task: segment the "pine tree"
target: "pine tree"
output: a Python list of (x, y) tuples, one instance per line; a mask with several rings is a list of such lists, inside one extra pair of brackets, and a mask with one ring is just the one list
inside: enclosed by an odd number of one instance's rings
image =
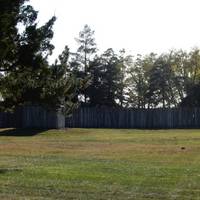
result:
[[(81, 32), (80, 30), (79, 37), (75, 39), (78, 45), (78, 48), (76, 53), (72, 53), (73, 57), (72, 60), (70, 64), (71, 71), (73, 71), (73, 74), (78, 77), (81, 78), (88, 79), (89, 76), (91, 80), (91, 83), (93, 78), (92, 76), (91, 67), (90, 65), (94, 56), (97, 51), (97, 49), (94, 36), (94, 31), (87, 25), (86, 24)], [(87, 93), (88, 93), (86, 88), (81, 90), (79, 96), (83, 96), (83, 99), (79, 101), (81, 101), (85, 103), (83, 104), (88, 104), (89, 99)]]
[[(67, 114), (74, 106), (71, 100), (74, 95), (76, 94), (77, 88), (81, 87), (84, 83), (82, 80), (72, 76), (67, 76), (67, 67), (66, 63), (68, 59), (68, 55), (66, 58), (60, 58), (59, 64), (56, 63), (50, 67), (47, 60), (48, 56), (52, 54), (54, 47), (51, 43), (51, 39), (53, 38), (53, 30), (52, 30), (56, 17), (54, 16), (45, 24), (43, 26), (39, 26), (36, 20), (38, 13), (28, 4), (24, 4), (25, 1), (13, 1), (1, 0), (1, 4), (5, 9), (1, 14), (3, 17), (0, 22), (2, 26), (1, 29), (2, 31), (0, 36), (2, 40), (0, 44), (0, 48), (1, 52), (7, 46), (6, 52), (1, 57), (1, 71), (3, 71), (0, 78), (0, 89), (2, 100), (0, 105), (3, 110), (11, 110), (20, 105), (29, 104), (35, 104), (45, 106), (54, 109), (61, 109)], [(18, 30), (19, 25), (23, 31)]]

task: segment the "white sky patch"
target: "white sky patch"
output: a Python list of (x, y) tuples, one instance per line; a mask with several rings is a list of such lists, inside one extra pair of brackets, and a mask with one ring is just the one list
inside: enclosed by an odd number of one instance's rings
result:
[(67, 44), (73, 52), (77, 47), (74, 38), (78, 36), (79, 31), (82, 30), (84, 25), (87, 24), (95, 31), (95, 36), (98, 47), (101, 51), (103, 51), (111, 47), (116, 50), (124, 48), (129, 52), (133, 54), (144, 54), (152, 52), (160, 53), (165, 52), (173, 48), (188, 50), (193, 47), (200, 46), (200, 0), (55, 0), (31, 0), (30, 2), (39, 13), (39, 22), (42, 24), (46, 22), (49, 18), (55, 14), (57, 19), (54, 29), (55, 34), (54, 36), (53, 43), (55, 47), (54, 53), (50, 60), (53, 61), (62, 51)]

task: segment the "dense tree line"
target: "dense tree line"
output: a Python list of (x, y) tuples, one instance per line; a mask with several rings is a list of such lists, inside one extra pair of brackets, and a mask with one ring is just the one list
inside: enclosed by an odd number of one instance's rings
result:
[(159, 55), (152, 53), (148, 55), (139, 55), (135, 56), (127, 55), (124, 49), (116, 53), (112, 48), (106, 49), (103, 53), (99, 53), (95, 39), (93, 30), (86, 24), (76, 39), (78, 47), (76, 52), (71, 52), (67, 45), (54, 64), (48, 64), (48, 57), (52, 54), (54, 47), (50, 40), (53, 38), (53, 26), (56, 20), (55, 15), (42, 26), (38, 25), (37, 20), (38, 12), (34, 10), (32, 6), (28, 4), (28, 0), (0, 0), (0, 91), (1, 97), (0, 108), (4, 110), (11, 110), (20, 105), (29, 104), (37, 104), (42, 105), (56, 109), (62, 109), (66, 114), (79, 104), (86, 106), (99, 106), (122, 107), (145, 108), (152, 108), (161, 107), (166, 108), (182, 106), (200, 106), (200, 50), (196, 48), (188, 52), (181, 50), (174, 50)]
[(135, 57), (126, 54), (123, 48), (118, 54), (111, 48), (108, 49), (100, 55), (96, 53), (97, 49), (93, 32), (88, 25), (85, 25), (77, 40), (79, 45), (76, 53), (71, 53), (72, 61), (69, 65), (71, 70), (80, 76), (85, 76), (90, 77), (90, 85), (84, 90), (80, 91), (79, 95), (86, 98), (79, 98), (79, 100), (83, 105), (92, 106), (130, 107), (137, 108), (155, 108), (159, 107), (168, 108), (182, 106), (200, 106), (200, 100), (200, 51), (197, 47), (188, 52), (181, 50), (172, 50), (166, 53), (159, 55), (152, 53), (148, 55), (138, 55)]

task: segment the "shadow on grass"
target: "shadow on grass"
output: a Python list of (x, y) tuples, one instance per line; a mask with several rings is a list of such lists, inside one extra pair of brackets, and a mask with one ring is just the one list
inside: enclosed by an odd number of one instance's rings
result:
[(0, 174), (14, 173), (17, 172), (22, 172), (22, 169), (14, 168), (0, 168)]
[(45, 129), (3, 129), (5, 130), (0, 130), (0, 137), (3, 136), (18, 137), (28, 137), (37, 135), (47, 130)]

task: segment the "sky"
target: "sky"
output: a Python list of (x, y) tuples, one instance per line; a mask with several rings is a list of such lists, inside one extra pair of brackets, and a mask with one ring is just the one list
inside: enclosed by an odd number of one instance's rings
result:
[(76, 51), (77, 46), (75, 39), (79, 33), (83, 28), (86, 23), (95, 31), (95, 37), (98, 48), (101, 52), (110, 47), (117, 51), (123, 48), (125, 48), (127, 52), (133, 55), (140, 54), (147, 54), (151, 52), (160, 53), (166, 52), (171, 49), (180, 49), (189, 50), (195, 47), (200, 47), (200, 0), (30, 0), (31, 5), (33, 5), (35, 9), (39, 11), (38, 21), (41, 25), (54, 15), (58, 18), (54, 26), (54, 38), (52, 42), (55, 46), (54, 53), (50, 59), (51, 62), (61, 53), (65, 45), (68, 45), (72, 51)]

